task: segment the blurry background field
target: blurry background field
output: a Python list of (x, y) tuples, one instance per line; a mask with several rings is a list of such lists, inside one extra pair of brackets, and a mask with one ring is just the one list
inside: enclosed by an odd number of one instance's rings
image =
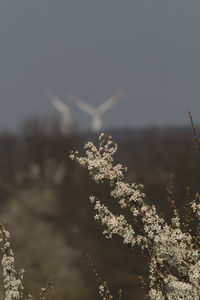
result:
[[(122, 247), (118, 239), (104, 240), (101, 225), (93, 220), (93, 210), (88, 199), (90, 194), (95, 193), (106, 201), (107, 205), (117, 207), (109, 198), (108, 186), (97, 186), (89, 178), (86, 172), (71, 161), (68, 156), (70, 150), (82, 150), (84, 143), (89, 140), (97, 142), (100, 130), (111, 134), (119, 146), (115, 161), (128, 166), (127, 181), (143, 182), (149, 203), (154, 203), (167, 219), (169, 212), (166, 189), (172, 172), (175, 178), (175, 194), (178, 207), (182, 207), (185, 200), (187, 187), (191, 188), (191, 198), (200, 189), (199, 184), (200, 172), (199, 167), (200, 157), (195, 148), (187, 110), (191, 110), (195, 123), (199, 125), (200, 107), (200, 59), (199, 19), (200, 6), (199, 1), (179, 0), (162, 1), (158, 0), (139, 0), (133, 1), (103, 0), (99, 1), (89, 0), (1, 0), (0, 5), (0, 207), (0, 220), (6, 219), (11, 233), (17, 265), (26, 269), (25, 280), (26, 289), (38, 300), (40, 287), (44, 285), (44, 272), (51, 279), (56, 278), (57, 299), (82, 300), (98, 299), (98, 290), (86, 254), (90, 254), (100, 276), (110, 284), (116, 293), (121, 286), (123, 290), (123, 299), (144, 299), (137, 276), (146, 272), (142, 257), (137, 251)], [(97, 111), (85, 107), (85, 115), (80, 108), (81, 104), (80, 99), (92, 107), (97, 107), (113, 95), (117, 103), (109, 112), (104, 106), (105, 115), (102, 115), (102, 125)], [(55, 96), (65, 104), (61, 115), (55, 108)]]
[[(56, 278), (57, 299), (98, 299), (97, 287), (86, 256), (89, 252), (100, 275), (111, 284), (116, 293), (121, 286), (124, 292), (124, 299), (144, 299), (137, 276), (145, 273), (143, 259), (137, 252), (122, 246), (118, 239), (107, 240), (103, 237), (101, 225), (95, 222), (93, 218), (93, 209), (88, 200), (89, 194), (94, 193), (105, 200), (108, 206), (116, 207), (116, 203), (110, 202), (107, 186), (97, 186), (90, 180), (86, 172), (80, 168), (68, 158), (68, 150), (73, 149), (80, 149), (87, 140), (97, 141), (97, 135), (88, 132), (83, 134), (75, 132), (68, 136), (63, 136), (56, 127), (45, 126), (43, 121), (35, 119), (26, 122), (26, 126), (19, 135), (9, 132), (2, 132), (0, 136), (0, 179), (1, 207), (0, 217), (7, 220), (9, 230), (12, 234), (12, 240), (17, 263), (25, 268), (26, 272), (25, 280), (26, 286), (37, 299), (39, 289), (44, 283), (44, 271), (51, 279)], [(199, 188), (199, 169), (200, 157), (195, 148), (191, 128), (175, 128), (122, 129), (111, 132), (112, 136), (119, 146), (116, 162), (120, 162), (128, 166), (126, 180), (144, 183), (148, 201), (155, 204), (166, 218), (169, 214), (169, 204), (166, 199), (167, 194), (166, 189), (169, 183), (170, 174), (173, 173), (175, 177), (175, 187), (177, 203), (180, 208), (184, 204), (186, 195), (186, 187), (190, 186), (192, 197)]]

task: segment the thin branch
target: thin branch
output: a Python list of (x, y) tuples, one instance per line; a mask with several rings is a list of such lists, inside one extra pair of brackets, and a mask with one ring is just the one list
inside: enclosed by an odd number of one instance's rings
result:
[(196, 146), (198, 150), (199, 152), (200, 150), (200, 140), (197, 136), (196, 130), (193, 120), (192, 116), (189, 110), (188, 112), (190, 119), (193, 132), (194, 139)]
[(51, 300), (55, 300), (55, 296), (56, 296), (54, 284), (55, 283), (55, 279), (51, 280), (50, 281), (46, 275), (45, 276), (46, 286), (45, 288), (41, 288), (40, 293), (40, 300), (47, 300), (49, 297)]

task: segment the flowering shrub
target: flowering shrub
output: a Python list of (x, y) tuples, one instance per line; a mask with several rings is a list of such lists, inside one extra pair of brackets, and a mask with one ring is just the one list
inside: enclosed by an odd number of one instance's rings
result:
[(2, 224), (0, 224), (0, 242), (2, 243), (2, 247), (1, 249), (3, 253), (2, 263), (3, 271), (4, 282), (5, 294), (5, 300), (12, 300), (17, 299), (15, 300), (23, 299), (23, 288), (24, 290), (22, 283), (24, 270), (22, 269), (17, 273), (14, 266), (14, 255), (12, 250), (10, 246), (9, 238), (10, 234)]
[[(149, 284), (147, 298), (153, 300), (173, 300), (177, 299), (200, 300), (200, 239), (199, 235), (200, 225), (200, 195), (196, 194), (195, 199), (191, 201), (188, 196), (188, 202), (185, 207), (186, 215), (181, 219), (172, 196), (173, 178), (171, 178), (171, 184), (168, 190), (168, 197), (173, 211), (173, 215), (169, 223), (159, 215), (154, 205), (149, 205), (146, 200), (143, 185), (134, 183), (130, 184), (124, 180), (124, 172), (128, 169), (120, 164), (114, 165), (113, 156), (117, 150), (117, 146), (109, 135), (101, 134), (99, 138), (100, 143), (98, 148), (92, 142), (88, 142), (85, 146), (86, 156), (80, 157), (77, 151), (71, 153), (70, 158), (89, 170), (90, 177), (97, 183), (108, 183), (110, 187), (110, 196), (117, 201), (121, 210), (121, 214), (117, 214), (109, 209), (103, 202), (94, 195), (90, 195), (90, 201), (93, 205), (96, 212), (95, 219), (101, 222), (104, 229), (103, 233), (108, 240), (114, 235), (118, 235), (122, 240), (125, 245), (129, 245), (131, 248), (137, 245), (141, 248), (142, 252), (148, 256), (149, 268)], [(9, 233), (3, 224), (0, 223), (0, 242), (3, 255), (2, 262), (4, 286), (5, 291), (4, 300), (20, 300), (28, 299), (32, 296), (25, 296), (23, 284), (23, 270), (16, 272), (14, 264), (14, 255), (9, 242)], [(90, 260), (97, 281), (99, 286), (99, 293), (103, 300), (111, 300), (113, 297), (108, 287), (106, 282), (101, 280)], [(41, 289), (40, 294), (40, 300), (55, 299), (54, 281), (47, 281), (46, 287)], [(195, 128), (192, 121), (192, 125), (196, 146), (200, 151), (200, 141), (196, 136)], [(191, 214), (195, 215), (197, 226), (196, 231), (190, 227), (192, 219)], [(124, 212), (129, 209), (132, 221), (131, 223)], [(121, 289), (119, 292), (119, 300), (123, 299)]]
[[(11, 248), (10, 241), (9, 243), (10, 234), (4, 225), (0, 223), (0, 237), (1, 249), (3, 253), (2, 263), (3, 271), (4, 285), (5, 293), (4, 300), (29, 300), (33, 297), (30, 294), (25, 296), (23, 282), (24, 269), (21, 269), (17, 272), (15, 268), (14, 261), (14, 254)], [(46, 299), (55, 300), (54, 281), (50, 281), (46, 277), (46, 287), (40, 289), (40, 295), (39, 299), (42, 300), (48, 300)]]
[[(70, 158), (76, 161), (82, 166), (87, 168), (92, 179), (97, 183), (108, 183), (111, 188), (110, 194), (112, 198), (116, 199), (123, 213), (119, 215), (114, 213), (95, 196), (91, 195), (90, 200), (93, 205), (96, 212), (95, 219), (100, 221), (104, 228), (103, 234), (109, 239), (115, 234), (121, 237), (124, 244), (130, 245), (132, 247), (137, 244), (141, 247), (141, 250), (147, 252), (149, 259), (149, 285), (148, 298), (152, 300), (175, 300), (180, 299), (195, 300), (200, 299), (200, 264), (199, 241), (199, 232), (192, 234), (190, 229), (186, 230), (188, 227), (188, 218), (181, 219), (172, 199), (170, 199), (173, 209), (173, 216), (170, 222), (165, 221), (165, 219), (158, 214), (154, 205), (148, 205), (145, 199), (145, 195), (143, 189), (143, 185), (134, 183), (130, 184), (124, 181), (124, 172), (127, 169), (120, 164), (113, 165), (113, 156), (117, 150), (117, 146), (112, 140), (111, 136), (101, 134), (99, 138), (100, 143), (98, 149), (92, 142), (88, 142), (85, 146), (86, 156), (80, 157), (77, 151), (71, 153)], [(198, 193), (194, 200), (188, 202), (188, 208), (196, 217), (200, 224), (200, 197)], [(134, 220), (133, 225), (128, 221), (124, 213), (124, 209), (129, 209)], [(105, 287), (100, 284), (100, 294), (103, 299), (111, 299), (112, 296), (106, 297), (103, 292)]]

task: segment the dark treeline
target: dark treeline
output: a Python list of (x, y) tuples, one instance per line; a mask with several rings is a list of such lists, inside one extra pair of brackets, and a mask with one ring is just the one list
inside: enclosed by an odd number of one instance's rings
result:
[[(25, 285), (27, 290), (33, 294), (34, 300), (38, 298), (40, 287), (44, 286), (44, 273), (51, 279), (56, 279), (57, 299), (87, 300), (92, 299), (98, 299), (98, 290), (86, 254), (89, 253), (100, 276), (114, 288), (114, 294), (118, 292), (119, 288), (123, 288), (123, 299), (145, 299), (140, 287), (140, 283), (137, 278), (139, 274), (145, 275), (145, 264), (142, 257), (137, 250), (121, 246), (118, 239), (107, 240), (103, 237), (101, 225), (95, 222), (92, 206), (88, 199), (90, 194), (95, 194), (102, 198), (109, 207), (115, 208), (116, 204), (111, 201), (107, 185), (98, 186), (93, 183), (85, 170), (81, 169), (68, 158), (70, 149), (82, 149), (85, 142), (89, 140), (98, 142), (98, 136), (90, 133), (73, 133), (69, 136), (60, 135), (56, 122), (51, 124), (35, 119), (26, 122), (18, 135), (10, 132), (1, 132), (0, 137), (0, 180), (1, 220), (7, 219), (8, 229), (12, 236), (13, 247), (17, 265), (25, 268)], [(140, 182), (144, 184), (147, 201), (155, 204), (167, 219), (170, 212), (166, 189), (169, 184), (170, 174), (174, 173), (175, 183), (175, 195), (177, 206), (181, 209), (185, 202), (186, 188), (190, 187), (190, 197), (193, 198), (196, 192), (200, 191), (199, 183), (200, 173), (200, 156), (195, 147), (191, 128), (174, 128), (152, 128), (115, 130), (110, 133), (118, 144), (118, 151), (115, 158), (117, 163), (121, 163), (127, 166), (126, 180)]]

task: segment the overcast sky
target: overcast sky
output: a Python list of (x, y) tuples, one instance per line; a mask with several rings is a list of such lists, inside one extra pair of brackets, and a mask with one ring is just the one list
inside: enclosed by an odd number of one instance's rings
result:
[[(128, 95), (104, 116), (104, 127), (170, 125), (181, 125), (188, 122), (187, 109), (191, 110), (195, 119), (200, 121), (200, 3), (194, 0), (24, 0), (1, 0), (0, 5), (0, 129), (7, 127), (15, 129), (20, 125), (25, 118), (36, 115), (43, 117), (58, 114), (45, 96), (45, 92), (48, 88), (65, 101), (65, 94), (73, 93), (96, 106), (119, 89), (126, 89)], [(74, 119), (83, 128), (89, 128), (90, 120), (88, 116), (76, 110), (72, 110)]]

